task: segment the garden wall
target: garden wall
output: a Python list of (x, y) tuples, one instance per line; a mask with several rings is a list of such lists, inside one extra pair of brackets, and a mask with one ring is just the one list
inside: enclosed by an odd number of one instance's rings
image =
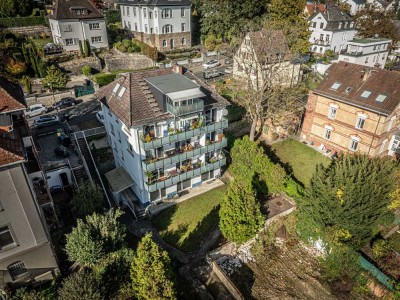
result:
[(57, 64), (63, 70), (73, 75), (81, 75), (82, 73), (82, 67), (86, 65), (90, 66), (92, 68), (92, 72), (95, 71), (95, 73), (100, 72), (102, 71), (102, 67), (100, 59), (96, 57), (89, 57), (85, 58), (76, 59), (66, 62)]
[(7, 30), (15, 34), (18, 34), (33, 37), (31, 36), (36, 36), (44, 34), (47, 36), (51, 36), (51, 32), (50, 28), (47, 27), (42, 25), (38, 25), (34, 26), (15, 27), (11, 27), (7, 28)]
[(34, 94), (28, 95), (25, 98), (28, 106), (40, 103), (48, 107), (49, 107), (57, 101), (61, 100), (63, 98), (68, 97), (72, 97), (76, 96), (73, 89), (68, 91), (57, 93), (54, 94), (54, 99), (52, 94), (46, 94), (38, 95)]
[(109, 72), (118, 71), (116, 70), (133, 69), (131, 70), (150, 68), (154, 66), (154, 62), (151, 59), (144, 55), (139, 53), (129, 53), (131, 54), (119, 55), (121, 56), (107, 57), (105, 59), (105, 63), (106, 67)]
[(244, 300), (244, 297), (231, 280), (225, 274), (214, 260), (212, 260), (212, 270), (223, 284), (225, 287), (227, 289), (234, 299), (239, 300)]

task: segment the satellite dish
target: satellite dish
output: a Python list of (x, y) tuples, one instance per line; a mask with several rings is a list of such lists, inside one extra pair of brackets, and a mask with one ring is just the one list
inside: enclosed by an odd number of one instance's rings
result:
[(227, 116), (228, 114), (228, 110), (227, 109), (223, 109), (222, 114), (223, 116)]

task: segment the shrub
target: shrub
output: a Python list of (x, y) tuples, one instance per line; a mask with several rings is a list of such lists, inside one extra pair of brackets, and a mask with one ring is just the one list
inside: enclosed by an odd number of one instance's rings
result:
[(109, 84), (115, 80), (116, 76), (116, 74), (99, 74), (94, 77), (94, 81), (98, 84), (100, 85), (98, 86), (103, 86)]
[(378, 259), (386, 256), (390, 254), (390, 246), (388, 241), (381, 239), (379, 239), (374, 242), (372, 247), (372, 251), (374, 258)]
[(46, 21), (44, 17), (42, 16), (28, 16), (30, 17), (25, 17), (5, 18), (0, 18), (0, 28), (15, 27), (20, 27), (29, 26), (40, 25), (47, 26)]
[(217, 40), (215, 36), (214, 35), (210, 35), (205, 38), (204, 42), (206, 50), (211, 51), (213, 51), (217, 45)]
[(91, 73), (91, 71), (92, 71), (90, 66), (86, 65), (82, 67), (82, 73), (86, 76), (88, 77)]

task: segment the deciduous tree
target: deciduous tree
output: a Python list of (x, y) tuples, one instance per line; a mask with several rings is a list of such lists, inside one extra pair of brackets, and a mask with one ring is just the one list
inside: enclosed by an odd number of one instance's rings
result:
[(79, 189), (73, 196), (71, 204), (72, 206), (72, 211), (75, 217), (82, 219), (89, 215), (95, 213), (99, 213), (103, 212), (104, 206), (104, 197), (101, 191), (97, 187), (97, 186), (92, 183), (88, 181), (80, 185)]
[(66, 85), (68, 80), (67, 75), (57, 68), (56, 66), (52, 65), (47, 70), (47, 74), (45, 78), (43, 80), (43, 85), (52, 89), (57, 88), (65, 88)]
[(172, 269), (170, 263), (170, 259), (167, 252), (161, 249), (152, 239), (152, 234), (146, 234), (140, 242), (132, 262), (131, 271), (132, 289), (133, 287), (134, 296), (138, 299), (176, 299), (174, 287), (174, 278)]
[(62, 287), (58, 291), (59, 294), (58, 299), (61, 300), (98, 300), (104, 299), (101, 290), (100, 285), (96, 277), (92, 272), (88, 271), (80, 271), (69, 276), (63, 280)]
[(15, 9), (14, 0), (3, 0), (1, 1), (0, 2), (0, 17), (13, 17), (15, 14)]
[(303, 237), (315, 240), (321, 238), (327, 243), (336, 245), (347, 244), (355, 248), (361, 247), (377, 233), (379, 225), (386, 224), (392, 219), (393, 215), (388, 207), (392, 200), (391, 196), (395, 188), (394, 178), (395, 164), (392, 160), (384, 158), (370, 158), (364, 155), (341, 156), (328, 167), (318, 166), (313, 176), (305, 197), (299, 201), (299, 219), (298, 228)]
[(257, 192), (253, 185), (251, 177), (246, 180), (233, 180), (230, 184), (227, 194), (221, 203), (219, 214), (220, 217), (219, 226), (223, 235), (229, 240), (240, 244), (245, 242), (257, 234), (264, 224), (264, 218), (261, 213), (260, 208), (260, 204), (257, 199)]

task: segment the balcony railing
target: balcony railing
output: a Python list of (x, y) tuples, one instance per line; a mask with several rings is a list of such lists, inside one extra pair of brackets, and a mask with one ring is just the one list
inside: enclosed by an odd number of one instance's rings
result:
[(165, 179), (165, 180), (150, 184), (145, 183), (145, 189), (149, 192), (153, 192), (157, 190), (171, 186), (176, 184), (179, 182), (199, 176), (204, 173), (217, 169), (225, 165), (226, 165), (226, 158), (223, 158), (215, 162), (207, 164), (180, 174)]
[(142, 167), (145, 172), (152, 171), (156, 169), (163, 168), (166, 166), (197, 156), (216, 150), (220, 149), (227, 146), (227, 139), (223, 138), (222, 140), (205, 146), (181, 153), (177, 153), (169, 157), (160, 159), (156, 161), (151, 163), (147, 163), (146, 161), (142, 161)]
[(164, 145), (186, 140), (191, 138), (215, 131), (215, 130), (224, 129), (228, 127), (228, 120), (223, 118), (221, 121), (198, 128), (171, 135), (163, 136), (165, 137), (155, 138), (154, 140), (147, 142), (140, 140), (140, 145), (145, 151), (158, 148)]
[(187, 114), (195, 113), (196, 112), (203, 111), (204, 109), (204, 101), (202, 100), (198, 100), (194, 103), (189, 105), (183, 106), (174, 106), (168, 103), (167, 104), (167, 111), (175, 115), (175, 116), (179, 116)]
[(345, 49), (341, 50), (340, 53), (341, 55), (352, 56), (356, 57), (361, 56), (363, 55), (363, 51), (353, 51), (349, 52)]
[(313, 44), (316, 45), (328, 46), (332, 43), (328, 40), (314, 40)]

